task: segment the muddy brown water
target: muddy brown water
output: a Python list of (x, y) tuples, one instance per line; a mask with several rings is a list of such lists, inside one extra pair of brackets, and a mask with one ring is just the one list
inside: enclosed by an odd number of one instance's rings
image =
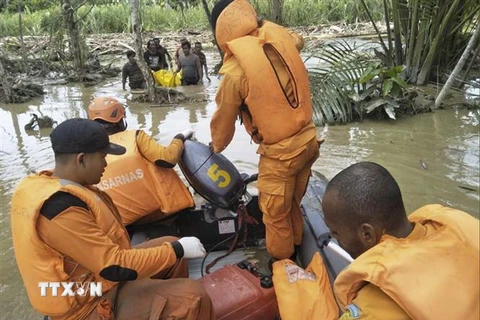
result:
[[(394, 175), (400, 185), (408, 212), (428, 203), (438, 203), (451, 206), (468, 212), (479, 218), (479, 130), (480, 110), (450, 109), (408, 117), (402, 117), (395, 121), (367, 121), (340, 126), (329, 126), (327, 141), (321, 146), (321, 155), (313, 167), (330, 178), (344, 168), (358, 161), (373, 161), (382, 164)], [(209, 121), (215, 109), (214, 98), (219, 79), (211, 75), (212, 82), (201, 86), (181, 88), (186, 94), (207, 99), (206, 103), (153, 108), (146, 104), (130, 103), (131, 94), (121, 90), (121, 79), (112, 79), (94, 87), (87, 88), (75, 84), (47, 87), (45, 96), (21, 105), (0, 105), (1, 140), (0, 159), (0, 203), (1, 207), (0, 218), (1, 247), (0, 268), (0, 319), (41, 319), (39, 315), (32, 310), (17, 269), (12, 244), (9, 213), (10, 199), (16, 184), (32, 170), (39, 170), (52, 167), (53, 159), (49, 138), (50, 128), (26, 133), (24, 126), (31, 118), (31, 113), (50, 116), (59, 122), (72, 117), (87, 117), (86, 108), (92, 97), (110, 95), (128, 104), (127, 113), (128, 127), (145, 130), (161, 143), (168, 144), (174, 135), (185, 128), (193, 128), (198, 140), (206, 143), (210, 142)], [(256, 173), (258, 157), (255, 145), (250, 142), (250, 137), (237, 122), (237, 130), (233, 141), (224, 153), (237, 167), (241, 172)], [(475, 189), (476, 191), (466, 190), (459, 186)]]

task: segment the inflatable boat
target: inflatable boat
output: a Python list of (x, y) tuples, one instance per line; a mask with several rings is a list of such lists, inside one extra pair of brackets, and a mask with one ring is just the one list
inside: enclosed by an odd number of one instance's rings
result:
[[(187, 140), (184, 145), (184, 149), (179, 166), (188, 183), (204, 201), (193, 208), (173, 214), (160, 221), (143, 225), (136, 225), (127, 227), (132, 238), (133, 245), (144, 240), (169, 235), (178, 237), (195, 236), (199, 238), (207, 251), (207, 257), (188, 261), (190, 278), (200, 279), (212, 298), (219, 320), (262, 320), (277, 319), (278, 314), (271, 275), (267, 267), (269, 257), (264, 247), (265, 229), (258, 203), (258, 197), (250, 184), (256, 181), (258, 174), (250, 175), (242, 173), (222, 154), (213, 153), (206, 145), (194, 140)], [(303, 240), (297, 256), (297, 265), (306, 268), (316, 252), (320, 252), (326, 265), (332, 283), (338, 273), (352, 261), (351, 257), (332, 240), (322, 212), (322, 198), (328, 181), (321, 173), (313, 171), (304, 197), (301, 203), (305, 226)]]

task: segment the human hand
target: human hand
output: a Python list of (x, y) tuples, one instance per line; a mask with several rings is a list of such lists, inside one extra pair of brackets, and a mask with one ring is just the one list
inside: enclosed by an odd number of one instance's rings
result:
[(194, 237), (183, 237), (178, 240), (178, 242), (182, 245), (184, 252), (183, 258), (196, 258), (203, 257), (206, 255), (206, 251), (203, 245), (198, 238)]

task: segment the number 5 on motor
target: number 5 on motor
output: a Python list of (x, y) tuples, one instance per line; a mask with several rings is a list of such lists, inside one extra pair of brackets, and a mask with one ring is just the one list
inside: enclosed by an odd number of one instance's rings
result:
[(218, 164), (214, 164), (208, 169), (207, 173), (209, 177), (213, 182), (217, 182), (221, 177), (224, 180), (217, 184), (221, 188), (227, 187), (229, 184), (231, 180), (231, 178), (228, 172), (224, 170), (218, 169)]

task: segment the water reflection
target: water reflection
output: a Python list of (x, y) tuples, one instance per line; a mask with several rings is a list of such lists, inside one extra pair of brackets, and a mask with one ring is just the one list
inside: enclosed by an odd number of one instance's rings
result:
[(407, 209), (410, 212), (427, 203), (435, 203), (448, 204), (469, 212), (473, 215), (479, 217), (479, 192), (467, 191), (458, 187), (460, 185), (469, 186), (477, 190), (479, 185), (479, 147), (480, 143), (478, 127), (479, 113), (465, 110), (440, 110), (433, 114), (418, 115), (411, 118), (401, 118), (395, 122), (367, 122), (344, 126), (330, 127), (328, 140), (322, 149), (323, 155), (314, 167), (323, 172), (330, 178), (344, 167), (358, 161), (373, 161), (381, 164), (391, 171), (401, 187)]
[[(459, 110), (440, 110), (434, 113), (400, 118), (396, 121), (354, 123), (342, 126), (330, 126), (326, 142), (321, 146), (321, 156), (313, 167), (330, 178), (347, 166), (359, 161), (373, 161), (381, 164), (391, 171), (401, 187), (408, 212), (428, 203), (440, 203), (464, 210), (479, 217), (479, 148), (480, 142), (479, 133), (480, 111)], [(52, 167), (53, 159), (49, 137), (51, 128), (26, 132), (23, 126), (31, 119), (31, 113), (49, 116), (59, 122), (72, 117), (87, 117), (86, 107), (94, 96), (112, 96), (129, 105), (126, 111), (129, 129), (143, 129), (161, 143), (168, 144), (176, 134), (186, 128), (192, 128), (196, 133), (197, 139), (208, 144), (210, 140), (209, 120), (215, 109), (214, 97), (219, 79), (211, 76), (212, 82), (202, 86), (183, 88), (184, 93), (200, 99), (205, 98), (205, 102), (168, 107), (152, 107), (148, 104), (133, 103), (131, 94), (122, 90), (120, 80), (116, 79), (91, 87), (71, 84), (66, 86), (47, 87), (45, 96), (20, 105), (0, 105), (0, 130), (1, 140), (0, 163), (1, 194), (0, 231), (1, 235), (0, 319), (27, 319), (39, 317), (31, 309), (16, 267), (11, 240), (9, 213), (10, 196), (18, 182), (32, 170), (39, 170)], [(258, 158), (256, 147), (242, 126), (237, 122), (234, 140), (223, 153), (243, 172), (256, 173)], [(458, 186), (472, 187), (478, 191), (465, 190)], [(421, 165), (421, 161), (426, 165), (426, 169)]]

